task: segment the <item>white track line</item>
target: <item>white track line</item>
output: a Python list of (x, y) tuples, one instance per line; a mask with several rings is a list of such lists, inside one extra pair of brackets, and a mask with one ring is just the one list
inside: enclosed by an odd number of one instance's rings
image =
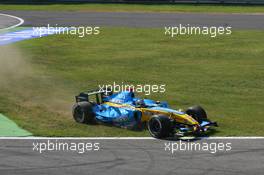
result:
[(19, 22), (19, 23), (9, 27), (2, 29), (0, 29), (0, 31), (3, 30), (8, 30), (19, 26), (23, 24), (24, 22), (25, 21), (21, 18), (11, 15), (0, 13), (0, 15), (9, 17), (14, 18), (20, 21)]
[[(64, 140), (62, 139), (71, 140), (155, 140), (155, 138), (151, 137), (37, 137), (32, 136), (28, 137), (0, 137), (0, 140)], [(238, 140), (247, 139), (264, 139), (264, 137), (199, 137), (196, 139), (208, 140), (212, 140), (225, 139), (230, 140), (234, 139)], [(196, 137), (182, 137), (182, 139), (193, 139)]]

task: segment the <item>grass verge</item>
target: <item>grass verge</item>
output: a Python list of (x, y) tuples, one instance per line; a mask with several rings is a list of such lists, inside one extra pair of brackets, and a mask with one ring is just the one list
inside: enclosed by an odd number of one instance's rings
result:
[[(73, 36), (59, 35), (24, 41), (12, 45), (20, 53), (15, 56), (24, 60), (23, 64), (19, 62), (18, 67), (7, 71), (15, 71), (13, 77), (10, 72), (0, 87), (0, 112), (7, 115), (25, 129), (39, 136), (148, 136), (147, 131), (137, 132), (106, 126), (88, 126), (75, 123), (71, 116), (71, 106), (74, 101), (74, 95), (84, 90), (94, 88), (101, 84), (117, 83), (148, 84), (166, 84), (166, 94), (153, 94), (144, 97), (168, 101), (171, 107), (184, 109), (194, 104), (199, 104), (205, 107), (211, 119), (218, 121), (220, 126), (215, 134), (222, 136), (264, 136), (263, 126), (264, 84), (263, 73), (264, 57), (264, 36), (262, 31), (234, 31), (232, 35), (214, 38), (203, 36), (181, 36), (172, 39), (164, 36), (163, 30), (153, 29), (107, 28), (103, 28), (100, 35), (83, 38)], [(10, 55), (10, 59), (14, 57), (14, 55)], [(19, 77), (15, 75), (24, 75)]]

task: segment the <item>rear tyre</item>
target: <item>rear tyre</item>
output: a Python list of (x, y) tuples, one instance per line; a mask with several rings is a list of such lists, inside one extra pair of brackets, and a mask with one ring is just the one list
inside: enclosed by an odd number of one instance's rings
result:
[(173, 134), (173, 130), (172, 123), (168, 117), (159, 115), (153, 115), (149, 121), (148, 121), (147, 125), (150, 135), (156, 138), (165, 138), (171, 136)]
[(93, 111), (93, 104), (89, 102), (77, 102), (73, 107), (72, 113), (73, 115), (74, 120), (79, 123), (91, 124), (95, 124), (95, 115)]
[(207, 119), (207, 115), (205, 110), (200, 106), (192, 106), (194, 107), (190, 107), (186, 110), (186, 114), (187, 114), (192, 117), (200, 123), (203, 120)]

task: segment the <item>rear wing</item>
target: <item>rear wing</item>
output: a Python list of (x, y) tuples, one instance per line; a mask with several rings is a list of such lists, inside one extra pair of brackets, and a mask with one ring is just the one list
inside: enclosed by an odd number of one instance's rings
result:
[(98, 104), (101, 104), (103, 102), (103, 98), (105, 94), (108, 91), (106, 90), (100, 90), (96, 89), (98, 90), (91, 90), (83, 92), (82, 91), (79, 95), (75, 96), (75, 98), (76, 102), (80, 102), (85, 101), (89, 102), (90, 101), (90, 97), (93, 96), (95, 96), (96, 100), (97, 105)]

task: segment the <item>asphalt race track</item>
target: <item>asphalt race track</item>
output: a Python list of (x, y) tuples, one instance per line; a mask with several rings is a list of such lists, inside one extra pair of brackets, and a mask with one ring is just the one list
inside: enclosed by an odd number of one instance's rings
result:
[(185, 25), (189, 24), (193, 26), (230, 26), (235, 29), (264, 29), (264, 14), (210, 14), (188, 13), (137, 13), (115, 12), (67, 12), (25, 11), (1, 11), (0, 9), (0, 13), (4, 13), (14, 15), (19, 17), (25, 20), (24, 26), (35, 26), (33, 27), (42, 26), (46, 27), (49, 23), (52, 26), (58, 25), (59, 26), (89, 26), (93, 25), (102, 26), (111, 26), (134, 27), (157, 27), (172, 26), (176, 26), (180, 24)]
[(40, 140), (34, 139), (32, 140), (1, 140), (0, 145), (0, 170), (1, 174), (17, 174), (26, 175), (47, 174), (54, 175), (81, 174), (102, 175), (100, 174), (129, 175), (156, 175), (187, 174), (206, 174), (221, 175), (225, 174), (232, 175), (245, 175), (254, 174), (256, 175), (264, 173), (264, 139), (252, 139), (246, 140), (234, 139), (215, 139), (196, 141), (194, 143), (200, 143), (204, 142), (208, 143), (231, 143), (232, 149), (226, 152), (225, 151), (213, 153), (206, 151), (176, 151), (172, 154), (169, 150), (165, 151), (165, 142), (178, 143), (180, 141), (143, 140), (115, 140), (115, 139), (101, 140), (49, 140), (55, 142), (73, 142), (78, 143), (83, 142), (87, 143), (92, 142), (96, 142), (100, 143), (100, 149), (97, 151), (92, 151), (81, 154), (73, 151), (48, 151), (40, 153), (33, 149), (33, 142), (47, 142), (47, 140)]
[(5, 14), (1, 14), (0, 12), (0, 29), (2, 29), (13, 26), (19, 23), (20, 22), (19, 20), (9, 16), (5, 16)]

